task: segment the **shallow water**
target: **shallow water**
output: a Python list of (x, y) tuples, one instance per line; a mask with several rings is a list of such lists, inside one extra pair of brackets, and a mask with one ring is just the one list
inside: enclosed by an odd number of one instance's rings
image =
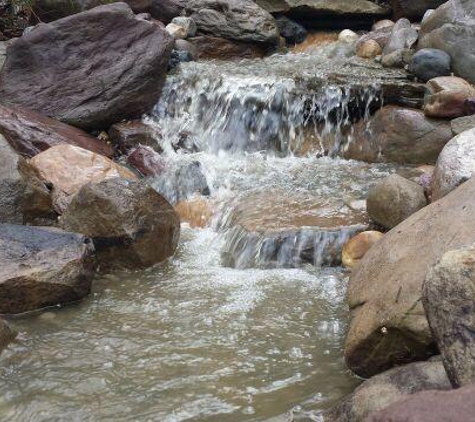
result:
[[(227, 233), (219, 223), (226, 214), (229, 200), (252, 191), (266, 191), (277, 188), (285, 192), (335, 199), (348, 203), (363, 199), (370, 185), (395, 170), (392, 166), (367, 164), (320, 156), (322, 150), (297, 156), (293, 147), (304, 141), (309, 129), (318, 137), (342, 138), (342, 126), (351, 125), (348, 105), (352, 100), (349, 89), (328, 85), (302, 95), (300, 80), (332, 70), (352, 70), (355, 78), (361, 76), (361, 65), (324, 61), (321, 56), (291, 55), (238, 63), (202, 63), (185, 65), (180, 73), (170, 76), (161, 102), (146, 122), (161, 125), (161, 143), (170, 170), (189, 162), (199, 162), (209, 187), (216, 217), (209, 228), (192, 229), (184, 225), (179, 249), (173, 259), (144, 272), (112, 274), (96, 279), (91, 296), (79, 304), (10, 321), (20, 334), (16, 342), (3, 354), (0, 363), (0, 421), (233, 421), (318, 421), (321, 411), (352, 390), (358, 382), (344, 366), (342, 351), (348, 313), (344, 297), (348, 274), (341, 268), (322, 268), (306, 265), (292, 269), (236, 269), (223, 267), (220, 259)], [(175, 152), (172, 146), (179, 138), (185, 130), (202, 151), (194, 153)], [(153, 181), (153, 186), (170, 198), (177, 196), (164, 176)], [(375, 87), (372, 83), (360, 99), (364, 103), (375, 98)]]

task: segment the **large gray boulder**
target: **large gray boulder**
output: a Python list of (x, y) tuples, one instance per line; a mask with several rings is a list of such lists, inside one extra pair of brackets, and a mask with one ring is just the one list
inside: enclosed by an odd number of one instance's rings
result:
[(15, 314), (55, 305), (64, 304), (78, 300), (86, 296), (89, 292), (94, 272), (94, 263), (92, 242), (85, 236), (56, 229), (6, 224), (0, 224), (0, 314)]
[(42, 181), (40, 176), (36, 169), (14, 150), (2, 135), (0, 135), (0, 222), (6, 223), (25, 224), (50, 225), (54, 223), (55, 219), (55, 214), (53, 210), (51, 193)]
[(460, 389), (445, 391), (425, 391), (417, 393), (407, 398), (396, 403), (381, 411), (373, 413), (369, 417), (365, 419), (365, 422), (468, 422), (474, 420), (475, 408), (475, 385), (471, 385)]
[(393, 174), (380, 182), (370, 189), (367, 200), (367, 207), (368, 213), (373, 221), (387, 229), (391, 229), (427, 205), (427, 200), (422, 186), (397, 174)]
[(445, 253), (435, 267), (430, 270), (425, 281), (423, 293), (423, 303), (431, 329), (443, 358), (444, 364), (450, 379), (455, 387), (471, 384), (475, 384), (475, 246)]
[(48, 24), (40, 24), (27, 34), (13, 42), (8, 51), (7, 58), (0, 75), (0, 100), (7, 105), (29, 108), (74, 126), (89, 130), (107, 128), (112, 124), (127, 118), (137, 117), (150, 110), (159, 98), (167, 70), (168, 62), (174, 42), (167, 32), (152, 22), (137, 18), (126, 3), (113, 3), (70, 16)]
[(361, 121), (355, 127), (353, 139), (344, 153), (344, 157), (371, 162), (394, 162), (404, 164), (434, 164), (439, 154), (445, 145), (452, 137), (450, 122), (444, 119), (427, 118), (421, 110), (390, 106), (385, 106), (374, 114), (369, 121)]
[(435, 201), (441, 198), (472, 177), (475, 172), (475, 128), (464, 132), (452, 139), (443, 149), (437, 161), (431, 183), (432, 196), (432, 200)]
[(186, 5), (186, 14), (192, 18), (196, 24), (199, 33), (206, 34), (231, 40), (273, 46), (278, 45), (279, 33), (275, 21), (271, 14), (264, 10), (251, 0), (190, 0)]
[(348, 299), (352, 317), (345, 345), (345, 355), (348, 366), (359, 375), (366, 377), (379, 373), (393, 366), (412, 361), (425, 359), (435, 353), (436, 345), (428, 324), (422, 304), (422, 288), (427, 272), (446, 252), (475, 242), (475, 231), (470, 229), (475, 221), (475, 179), (471, 179), (440, 200), (422, 209), (397, 226), (385, 235), (376, 248), (371, 248), (351, 275), (348, 287)]
[(448, 53), (452, 59), (452, 68), (456, 75), (464, 78), (475, 84), (475, 45), (473, 42), (475, 35), (475, 2), (472, 0), (449, 0), (433, 12), (423, 23), (420, 32), (418, 48), (433, 48), (442, 50)]
[(180, 220), (173, 208), (163, 197), (143, 181), (132, 181), (121, 178), (115, 178), (85, 185), (74, 198), (62, 217), (62, 226), (67, 230), (79, 232), (93, 238), (101, 270), (117, 267), (132, 269), (139, 269), (148, 267), (160, 262), (173, 255), (178, 243), (180, 231)]
[(414, 363), (395, 368), (375, 376), (364, 382), (351, 394), (340, 401), (325, 414), (325, 422), (360, 422), (370, 413), (381, 410), (417, 392), (427, 390), (446, 390), (451, 389), (451, 385), (441, 361), (434, 361)]

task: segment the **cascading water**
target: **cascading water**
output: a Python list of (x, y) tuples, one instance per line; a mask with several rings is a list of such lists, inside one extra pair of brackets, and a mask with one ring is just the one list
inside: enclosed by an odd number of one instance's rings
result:
[(203, 228), (183, 227), (180, 247), (174, 259), (144, 272), (111, 274), (96, 279), (91, 296), (76, 306), (48, 312), (11, 322), (20, 333), (19, 340), (3, 355), (0, 373), (0, 420), (11, 421), (100, 420), (177, 422), (182, 421), (279, 422), (320, 420), (321, 411), (352, 390), (357, 382), (344, 367), (341, 349), (346, 322), (345, 287), (347, 275), (343, 269), (318, 266), (334, 263), (341, 243), (366, 222), (360, 205), (370, 185), (394, 170), (391, 166), (366, 164), (337, 158), (338, 153), (351, 138), (351, 124), (381, 104), (381, 89), (387, 76), (378, 68), (336, 55), (331, 48), (309, 54), (287, 54), (256, 61), (187, 63), (169, 77), (160, 103), (146, 121), (158, 128), (167, 170), (151, 183), (174, 203), (193, 203), (197, 191), (215, 219)]

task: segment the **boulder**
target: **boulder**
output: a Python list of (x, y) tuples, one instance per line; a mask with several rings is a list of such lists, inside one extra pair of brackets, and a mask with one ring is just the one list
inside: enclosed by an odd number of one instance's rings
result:
[(7, 59), (0, 74), (0, 97), (6, 105), (30, 108), (66, 123), (87, 130), (102, 129), (122, 120), (137, 117), (151, 109), (158, 101), (166, 74), (168, 62), (174, 41), (163, 29), (151, 22), (136, 17), (125, 3), (111, 3), (46, 24), (37, 25), (32, 31), (13, 42), (8, 51)]
[(378, 231), (366, 231), (359, 234), (352, 238), (343, 246), (342, 255), (342, 262), (345, 267), (351, 269), (355, 267), (361, 260), (371, 247), (381, 239), (385, 235)]
[(231, 40), (258, 44), (268, 46), (276, 46), (279, 41), (279, 33), (274, 18), (266, 11), (250, 0), (189, 0), (186, 5), (186, 14), (193, 19), (200, 33)]
[(367, 200), (367, 207), (368, 213), (374, 222), (387, 229), (391, 229), (427, 205), (427, 201), (423, 187), (416, 183), (397, 174), (389, 176), (370, 189)]
[(407, 18), (413, 21), (420, 21), (423, 17), (427, 10), (436, 8), (443, 4), (447, 0), (390, 0), (394, 13), (397, 18)]
[(420, 50), (414, 54), (410, 62), (408, 71), (422, 81), (426, 82), (433, 78), (451, 75), (451, 58), (445, 51), (430, 48), (426, 48)]
[(172, 19), (181, 15), (184, 13), (184, 10), (188, 0), (151, 0), (150, 8), (148, 10), (153, 17), (166, 24), (172, 21)]
[(195, 60), (197, 56), (197, 51), (193, 44), (187, 40), (175, 40), (174, 49), (174, 51), (186, 51), (192, 59), (193, 60)]
[(425, 280), (423, 294), (423, 303), (431, 330), (437, 342), (448, 375), (454, 387), (458, 387), (470, 384), (475, 384), (475, 338), (474, 334), (475, 320), (475, 247), (471, 246), (463, 249), (446, 252), (435, 266), (428, 273)]
[(15, 339), (17, 333), (11, 329), (9, 325), (2, 319), (0, 319), (0, 353), (6, 348), (11, 341)]
[(58, 145), (47, 150), (35, 156), (30, 162), (32, 166), (38, 173), (41, 179), (52, 187), (53, 203), (55, 211), (60, 214), (64, 211), (74, 194), (77, 193), (82, 186), (90, 182), (98, 182), (108, 178), (122, 177), (133, 179), (137, 178), (131, 171), (115, 163), (111, 160), (87, 150), (71, 145)]
[(62, 217), (62, 225), (65, 229), (80, 232), (92, 238), (97, 252), (101, 270), (106, 270), (117, 267), (129, 269), (137, 269), (146, 268), (163, 261), (174, 254), (178, 243), (180, 231), (180, 220), (173, 208), (163, 197), (143, 181), (133, 181), (121, 178), (115, 178), (85, 185), (81, 189), (73, 199)]
[(81, 130), (50, 118), (34, 111), (22, 108), (10, 108), (0, 104), (0, 132), (7, 140), (13, 148), (23, 156), (30, 158), (47, 149), (53, 146), (63, 144), (68, 144), (78, 146), (104, 156), (111, 157), (113, 154), (112, 148), (104, 142), (96, 138), (89, 135)]
[(475, 243), (475, 231), (466, 229), (472, 225), (475, 218), (475, 179), (472, 179), (442, 199), (429, 205), (410, 217), (386, 234), (376, 248), (371, 248), (351, 275), (347, 295), (352, 317), (345, 345), (345, 355), (348, 366), (357, 374), (366, 377), (374, 375), (396, 365), (426, 358), (435, 353), (436, 345), (430, 330), (422, 304), (422, 286), (428, 270), (446, 252), (467, 244)]
[(276, 19), (276, 23), (279, 30), (281, 36), (285, 38), (286, 42), (290, 44), (295, 44), (303, 42), (307, 36), (307, 30), (300, 24), (292, 20), (285, 16), (281, 16)]
[(126, 154), (131, 150), (141, 145), (150, 147), (159, 152), (163, 152), (157, 141), (161, 138), (161, 133), (159, 129), (146, 124), (140, 121), (131, 121), (114, 124), (110, 127), (108, 133), (109, 139), (116, 150), (121, 154)]
[(89, 293), (94, 271), (93, 245), (89, 238), (79, 234), (66, 232), (58, 229), (5, 224), (0, 224), (0, 314), (16, 314), (46, 307), (69, 303), (83, 298)]
[(340, 401), (325, 414), (325, 422), (356, 422), (361, 421), (372, 412), (381, 410), (419, 391), (432, 390), (450, 390), (451, 386), (441, 360), (432, 362), (418, 362), (391, 369), (364, 382), (351, 394)]
[(425, 391), (417, 393), (405, 399), (393, 404), (387, 408), (378, 412), (372, 414), (363, 422), (465, 422), (472, 421), (475, 413), (475, 384), (461, 389), (446, 391)]
[(55, 213), (53, 211), (51, 194), (49, 190), (41, 180), (37, 171), (22, 157), (13, 149), (2, 135), (0, 135), (0, 222), (4, 222), (2, 223), (52, 225), (56, 219)]
[(455, 135), (459, 135), (464, 132), (471, 129), (475, 128), (475, 115), (470, 115), (472, 116), (467, 116), (461, 117), (451, 120), (451, 124), (452, 132)]
[(435, 163), (439, 154), (445, 145), (453, 136), (449, 120), (427, 118), (422, 111), (393, 106), (385, 106), (379, 110), (368, 121), (362, 121), (356, 124), (353, 138), (344, 154), (346, 158), (361, 160), (369, 162), (392, 162), (404, 164), (431, 164)]
[(361, 49), (361, 45), (369, 41), (373, 41), (377, 42), (381, 49), (382, 50), (388, 42), (391, 36), (392, 27), (384, 27), (379, 29), (369, 32), (360, 37), (356, 45), (356, 50)]
[(461, 78), (450, 76), (438, 77), (430, 80), (426, 85), (427, 89), (427, 93), (425, 97), (424, 110), (425, 115), (431, 117), (435, 117), (454, 118), (464, 116), (465, 112), (465, 105), (467, 100), (475, 96), (475, 88), (470, 84)]
[(475, 48), (473, 41), (475, 34), (475, 3), (471, 0), (449, 0), (435, 10), (424, 22), (421, 27), (419, 44), (417, 48), (433, 48), (445, 51), (452, 57), (452, 68), (455, 74), (467, 80), (472, 83), (475, 83)]
[(410, 49), (416, 44), (418, 37), (418, 33), (417, 29), (413, 27), (408, 19), (402, 18), (397, 21), (391, 30), (391, 35), (383, 50), (383, 55), (388, 55), (396, 52), (400, 50)]
[(176, 39), (185, 39), (196, 35), (197, 29), (195, 22), (191, 18), (179, 16), (172, 19), (171, 23), (167, 25), (166, 30)]
[(435, 201), (441, 198), (472, 177), (475, 171), (475, 129), (471, 129), (455, 137), (444, 147), (438, 158), (431, 184), (432, 196), (432, 200)]
[(139, 173), (145, 177), (157, 176), (164, 173), (166, 170), (166, 164), (165, 160), (161, 155), (151, 148), (146, 146), (138, 146), (137, 148), (133, 149), (127, 157), (127, 163), (132, 167), (136, 169)]
[(359, 57), (363, 58), (368, 59), (374, 58), (382, 54), (382, 49), (378, 42), (374, 40), (369, 40), (362, 43), (359, 43), (356, 48), (356, 53)]
[(361, 27), (366, 28), (371, 26), (375, 21), (390, 15), (391, 8), (382, 2), (377, 2), (366, 0), (355, 0), (351, 1), (343, 0), (256, 0), (256, 2), (268, 11), (272, 13), (284, 13), (291, 18), (303, 23), (306, 27), (315, 28), (356, 28)]
[(267, 48), (262, 46), (241, 42), (233, 41), (218, 37), (208, 36), (199, 36), (188, 39), (196, 51), (196, 55), (195, 59), (200, 60), (212, 59), (225, 60), (230, 60), (248, 58), (259, 58), (265, 56), (267, 52)]
[(331, 200), (315, 197), (306, 193), (295, 192), (291, 194), (284, 190), (272, 189), (267, 191), (248, 193), (231, 201), (225, 205), (221, 227), (226, 233), (226, 240), (222, 253), (223, 265), (236, 268), (270, 268), (297, 267), (308, 262), (317, 266), (326, 266), (337, 265), (341, 263), (343, 245), (358, 233), (368, 230), (370, 226), (366, 214), (363, 210), (353, 209), (341, 200)]

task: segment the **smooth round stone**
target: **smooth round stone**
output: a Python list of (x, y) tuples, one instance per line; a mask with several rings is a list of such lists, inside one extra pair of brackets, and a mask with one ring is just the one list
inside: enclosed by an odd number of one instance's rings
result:
[(411, 73), (424, 82), (426, 82), (436, 77), (443, 76), (447, 76), (451, 75), (451, 56), (444, 51), (436, 49), (428, 48), (420, 50), (414, 54), (409, 64), (409, 72)]
[(378, 231), (367, 231), (360, 233), (348, 241), (344, 246), (342, 252), (342, 261), (343, 265), (347, 268), (352, 269), (361, 261), (370, 248), (382, 238), (384, 234)]
[(357, 55), (362, 58), (369, 59), (374, 58), (382, 54), (382, 49), (378, 42), (374, 40), (369, 40), (362, 43), (357, 46), (356, 51)]

